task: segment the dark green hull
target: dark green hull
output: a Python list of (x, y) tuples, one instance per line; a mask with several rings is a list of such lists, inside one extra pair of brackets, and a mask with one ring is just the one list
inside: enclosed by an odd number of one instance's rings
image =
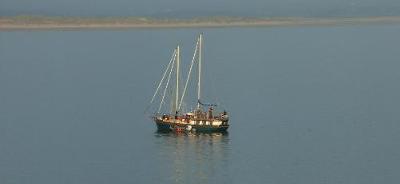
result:
[[(210, 125), (190, 125), (192, 126), (192, 130), (198, 132), (226, 132), (229, 127), (229, 125), (212, 126)], [(177, 126), (183, 128), (184, 130), (185, 126), (180, 125), (176, 125), (172, 123), (168, 123), (158, 120), (156, 120), (156, 125), (158, 130), (161, 131), (174, 131), (174, 128), (171, 128)]]

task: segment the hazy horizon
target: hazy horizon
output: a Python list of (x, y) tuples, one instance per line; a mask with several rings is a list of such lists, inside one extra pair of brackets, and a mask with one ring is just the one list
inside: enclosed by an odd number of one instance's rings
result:
[(0, 0), (0, 16), (31, 15), (60, 16), (139, 16), (162, 17), (171, 17), (188, 18), (198, 16), (232, 16), (255, 17), (294, 16), (310, 17), (371, 16), (393, 16), (400, 15), (400, 1), (392, 0), (340, 0), (334, 1), (322, 0), (270, 0), (266, 1), (260, 0), (249, 0), (245, 2), (237, 0), (214, 0), (192, 1), (182, 1), (178, 0), (160, 1), (134, 0), (136, 1), (120, 0), (109, 1), (103, 0), (71, 0), (67, 1), (59, 0), (21, 0), (17, 1), (9, 0)]

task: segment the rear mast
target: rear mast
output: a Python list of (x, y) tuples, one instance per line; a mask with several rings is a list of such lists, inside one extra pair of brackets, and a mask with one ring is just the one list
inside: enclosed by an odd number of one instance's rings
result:
[(180, 48), (178, 44), (177, 48), (176, 53), (177, 51), (176, 66), (176, 86), (175, 107), (175, 113), (177, 114), (179, 110), (178, 108), (179, 102), (178, 103), (179, 95), (179, 79), (180, 63)]
[(198, 96), (197, 109), (201, 109), (200, 108), (201, 103), (200, 105), (201, 92), (201, 71), (202, 67), (201, 69), (202, 55), (202, 32), (199, 36), (199, 54), (198, 71)]

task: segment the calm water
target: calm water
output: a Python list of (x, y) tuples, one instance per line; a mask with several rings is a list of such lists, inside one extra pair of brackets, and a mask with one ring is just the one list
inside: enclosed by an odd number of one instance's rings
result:
[(302, 17), (323, 17), (338, 16), (342, 17), (361, 16), (400, 16), (400, 1), (396, 0), (292, 0), (245, 0), (206, 0), (199, 1), (191, 0), (184, 1), (180, 0), (136, 0), (132, 1), (124, 0), (115, 0), (111, 1), (107, 0), (70, 0), (66, 1), (44, 0), (36, 0), (33, 2), (30, 0), (0, 0), (0, 15), (4, 16), (17, 15), (45, 15), (68, 16), (140, 16), (169, 17), (175, 18), (177, 17), (186, 18), (198, 16), (257, 16), (268, 17), (272, 16), (277, 17), (297, 16)]
[[(147, 29), (60, 31), (28, 31), (0, 32), (0, 184), (10, 184), (85, 183), (89, 184), (110, 183), (280, 183), (285, 184), (336, 183), (399, 183), (400, 161), (400, 49), (400, 25), (381, 25), (377, 26), (249, 28), (195, 29)], [(190, 60), (195, 38), (199, 32), (205, 32), (205, 61), (219, 98), (231, 115), (231, 127), (228, 134), (204, 134), (194, 135), (157, 133), (153, 122), (142, 114), (148, 102), (175, 45), (181, 43), (184, 61)]]

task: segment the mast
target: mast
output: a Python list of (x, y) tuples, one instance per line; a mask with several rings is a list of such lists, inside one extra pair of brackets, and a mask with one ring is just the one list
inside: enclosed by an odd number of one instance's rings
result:
[(201, 92), (201, 71), (202, 67), (201, 69), (202, 52), (202, 32), (199, 36), (199, 55), (198, 72), (198, 101), (197, 108), (200, 108), (200, 104)]
[(179, 70), (180, 60), (180, 48), (178, 44), (177, 48), (176, 53), (177, 51), (176, 68), (176, 88), (175, 105), (175, 114), (178, 110), (179, 93), (179, 74), (180, 68)]

